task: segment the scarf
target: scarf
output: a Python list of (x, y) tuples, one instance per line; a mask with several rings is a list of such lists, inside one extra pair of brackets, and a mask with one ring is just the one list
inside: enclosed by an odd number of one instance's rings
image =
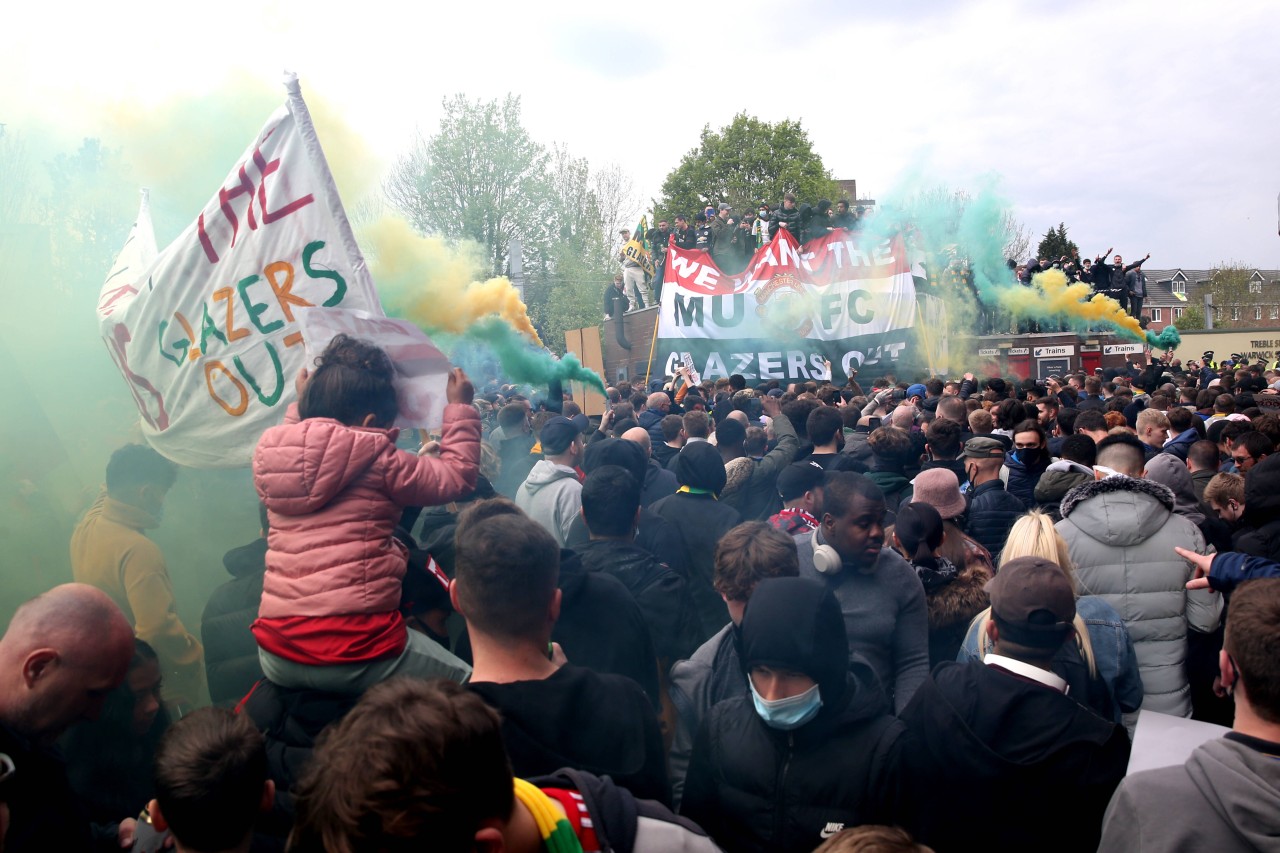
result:
[(953, 581), (958, 572), (957, 567), (950, 561), (944, 557), (939, 556), (914, 562), (912, 564), (927, 594)]
[(568, 820), (559, 813), (548, 796), (530, 782), (519, 778), (514, 778), (514, 793), (516, 798), (532, 815), (541, 837), (544, 850), (550, 853), (582, 853), (582, 847)]

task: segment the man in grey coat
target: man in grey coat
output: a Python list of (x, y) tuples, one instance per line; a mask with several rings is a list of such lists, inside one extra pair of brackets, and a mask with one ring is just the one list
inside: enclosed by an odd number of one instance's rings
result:
[(1175, 546), (1206, 554), (1206, 546), (1199, 529), (1190, 521), (1174, 513), (1175, 499), (1168, 487), (1142, 479), (1145, 467), (1143, 445), (1133, 435), (1109, 436), (1099, 444), (1094, 468), (1096, 480), (1079, 485), (1063, 497), (1057, 530), (1067, 542), (1081, 595), (1097, 595), (1121, 614), (1134, 645), (1144, 689), (1142, 709), (1186, 717), (1192, 712), (1185, 666), (1188, 628), (1205, 633), (1215, 631), (1221, 616), (1221, 599), (1205, 590), (1187, 591), (1184, 584), (1194, 576), (1194, 569), (1174, 553)]
[(1233, 596), (1224, 645), (1218, 659), (1221, 683), (1235, 698), (1235, 713), (1232, 731), (1197, 748), (1184, 764), (1137, 773), (1124, 780), (1113, 797), (1104, 820), (1100, 853), (1143, 853), (1147, 851), (1233, 851), (1275, 850), (1280, 842), (1280, 726), (1280, 579), (1261, 579), (1242, 586)]
[(556, 415), (543, 426), (539, 436), (543, 458), (537, 462), (517, 491), (515, 501), (529, 516), (552, 534), (560, 547), (564, 547), (568, 539), (570, 527), (580, 511), (582, 485), (577, 472), (582, 461), (583, 445), (577, 426), (568, 418)]
[(913, 568), (892, 547), (884, 548), (885, 500), (880, 488), (867, 477), (851, 472), (829, 473), (824, 488), (824, 512), (817, 530), (794, 537), (799, 560), (800, 576), (822, 581), (838, 600), (845, 620), (851, 658), (860, 658), (871, 665), (895, 711), (900, 713), (929, 674), (928, 621), (924, 590)]

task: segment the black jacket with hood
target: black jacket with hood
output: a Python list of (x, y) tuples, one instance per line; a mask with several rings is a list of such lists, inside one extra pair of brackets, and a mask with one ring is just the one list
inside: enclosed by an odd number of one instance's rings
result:
[(907, 792), (913, 813), (905, 823), (919, 842), (940, 851), (992, 849), (999, 850), (1084, 851), (1096, 849), (1106, 805), (1126, 771), (1131, 744), (1123, 727), (1102, 718), (1072, 698), (1049, 687), (978, 662), (940, 664), (900, 715), (908, 730), (901, 752)]
[(838, 829), (871, 823), (895, 824), (897, 807), (897, 772), (902, 724), (887, 714), (887, 703), (871, 668), (857, 659), (850, 666), (842, 614), (834, 598), (817, 582), (799, 577), (762, 580), (748, 604), (742, 627), (743, 666), (766, 665), (804, 672), (816, 681), (824, 703), (814, 719), (790, 731), (770, 728), (758, 714), (750, 695), (725, 700), (713, 707), (695, 742), (682, 802), (682, 812), (707, 830), (722, 848), (731, 851), (810, 851)]
[(212, 593), (203, 611), (201, 622), (201, 641), (205, 650), (205, 662), (210, 698), (215, 705), (226, 706), (239, 702), (263, 675), (259, 661), (257, 642), (250, 629), (257, 617), (263, 588), (267, 543), (265, 538), (260, 538), (248, 544), (232, 549), (224, 555), (223, 564), (234, 579), (219, 587)]
[(1280, 482), (1280, 453), (1273, 453), (1256, 464), (1246, 475), (1244, 528), (1234, 536), (1234, 549), (1247, 554), (1280, 562), (1280, 490), (1275, 485)]

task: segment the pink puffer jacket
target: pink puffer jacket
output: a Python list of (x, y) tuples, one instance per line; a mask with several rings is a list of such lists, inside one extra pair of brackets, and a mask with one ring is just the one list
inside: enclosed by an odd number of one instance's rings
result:
[(407, 559), (405, 547), (392, 536), (404, 506), (445, 504), (473, 490), (478, 476), (481, 423), (474, 407), (453, 403), (444, 409), (440, 458), (413, 455), (395, 448), (398, 430), (354, 428), (324, 417), (298, 421), (296, 406), (290, 406), (285, 423), (264, 432), (253, 457), (254, 485), (269, 514), (267, 566), (259, 614), (265, 619), (383, 613), (398, 610)]

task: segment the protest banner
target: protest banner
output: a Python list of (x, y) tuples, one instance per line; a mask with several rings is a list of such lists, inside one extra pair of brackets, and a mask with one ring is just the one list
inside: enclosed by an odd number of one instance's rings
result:
[[(850, 370), (869, 362), (893, 365), (912, 341), (921, 313), (902, 238), (865, 242), (856, 234), (841, 229), (801, 247), (787, 229), (780, 229), (774, 239), (756, 251), (742, 274), (731, 276), (720, 271), (708, 252), (669, 247), (653, 374), (671, 374), (684, 353), (692, 356), (694, 369), (703, 377), (712, 379), (739, 373), (752, 382), (777, 379), (783, 382), (830, 379), (825, 362), (830, 361), (836, 383), (844, 382)], [(940, 345), (933, 354), (917, 353), (920, 364), (946, 357)], [(937, 308), (928, 305), (926, 316), (936, 316)], [(936, 333), (945, 338), (945, 324)]]
[(394, 382), (399, 406), (395, 427), (435, 429), (442, 425), (450, 361), (422, 330), (410, 322), (356, 310), (306, 308), (297, 311), (306, 354), (306, 365), (312, 365), (336, 334), (344, 334), (378, 346), (386, 352), (396, 371)]
[(350, 227), (295, 76), (286, 77), (286, 103), (275, 111), (193, 223), (157, 255), (145, 200), (138, 221), (99, 297), (99, 329), (137, 404), (145, 439), (159, 452), (178, 463), (195, 467), (230, 467), (248, 464), (262, 430), (280, 421), (294, 394), (294, 377), (304, 361), (303, 335), (298, 322), (299, 309), (315, 306), (348, 308), (383, 315), (374, 285)]

